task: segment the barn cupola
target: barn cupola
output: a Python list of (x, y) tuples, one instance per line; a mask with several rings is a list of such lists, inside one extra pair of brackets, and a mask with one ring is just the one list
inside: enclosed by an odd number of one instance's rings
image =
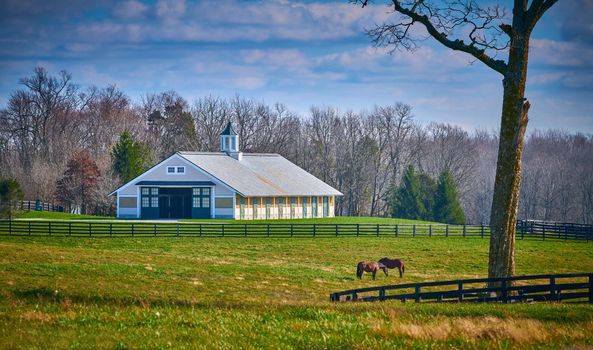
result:
[(241, 160), (242, 154), (239, 150), (239, 139), (237, 133), (233, 130), (231, 122), (229, 122), (226, 127), (220, 135), (220, 144), (221, 152), (225, 152), (230, 156), (238, 160)]

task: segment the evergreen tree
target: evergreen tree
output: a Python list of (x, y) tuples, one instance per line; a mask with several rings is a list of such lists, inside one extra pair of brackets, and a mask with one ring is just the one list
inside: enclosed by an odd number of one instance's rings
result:
[(434, 204), (435, 198), (435, 193), (437, 189), (437, 185), (434, 179), (424, 173), (419, 173), (418, 176), (419, 184), (420, 188), (420, 192), (422, 196), (422, 202), (425, 209), (425, 213), (422, 218), (429, 221), (434, 220), (433, 213)]
[(127, 130), (121, 134), (119, 139), (113, 148), (111, 156), (112, 160), (112, 169), (120, 178), (123, 183), (125, 183), (142, 174), (148, 167), (151, 158), (150, 149), (143, 143), (133, 139)]
[(0, 217), (4, 218), (5, 217), (12, 219), (14, 213), (14, 209), (17, 201), (21, 201), (24, 195), (20, 185), (18, 181), (14, 179), (0, 179)]
[(393, 191), (392, 199), (393, 217), (412, 219), (423, 219), (427, 213), (423, 203), (423, 196), (421, 191), (420, 182), (416, 173), (412, 165), (408, 165), (400, 186), (397, 191)]
[(446, 170), (440, 174), (435, 195), (433, 213), (433, 219), (437, 221), (452, 224), (463, 224), (465, 221), (464, 213), (459, 200), (459, 196), (457, 192), (456, 186), (450, 173)]

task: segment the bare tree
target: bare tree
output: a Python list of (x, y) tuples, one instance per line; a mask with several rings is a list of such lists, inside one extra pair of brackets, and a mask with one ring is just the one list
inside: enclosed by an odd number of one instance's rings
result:
[[(555, 4), (558, 0), (532, 0), (528, 7), (528, 0), (515, 0), (510, 25), (504, 9), (497, 5), (482, 7), (473, 0), (449, 0), (437, 1), (421, 0), (407, 1), (391, 0), (389, 5), (399, 17), (394, 22), (381, 24), (368, 32), (376, 45), (392, 47), (394, 49), (414, 49), (419, 39), (411, 28), (417, 23), (433, 38), (446, 47), (469, 54), (503, 76), (503, 102), (496, 175), (490, 222), (492, 232), (490, 240), (489, 265), (489, 277), (504, 277), (513, 275), (515, 270), (515, 235), (521, 175), (521, 159), (523, 148), (523, 141), (528, 121), (528, 112), (530, 104), (524, 97), (526, 81), (530, 36), (536, 24), (544, 13)], [(508, 50), (508, 57), (506, 62), (495, 57), (503, 50)], [(370, 0), (355, 0), (365, 7)], [(467, 32), (467, 39), (460, 39)]]

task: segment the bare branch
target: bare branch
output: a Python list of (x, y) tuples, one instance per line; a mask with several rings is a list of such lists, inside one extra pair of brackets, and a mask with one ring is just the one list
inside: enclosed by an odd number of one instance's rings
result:
[[(502, 19), (505, 15), (504, 11), (498, 7), (493, 7), (482, 9), (473, 1), (465, 1), (459, 0), (451, 1), (447, 7), (439, 8), (427, 5), (423, 0), (407, 1), (406, 4), (411, 8), (405, 7), (399, 0), (393, 0), (393, 10), (405, 17), (396, 24), (384, 24), (368, 31), (367, 34), (373, 37), (373, 41), (376, 46), (387, 46), (402, 47), (408, 50), (415, 49), (418, 38), (411, 37), (409, 29), (416, 23), (422, 24), (431, 36), (445, 46), (451, 49), (468, 53), (491, 68), (503, 75), (506, 73), (507, 66), (504, 61), (495, 59), (485, 52), (488, 48), (496, 51), (505, 50), (508, 46), (508, 40), (503, 46), (497, 43), (496, 35), (492, 38), (487, 38), (485, 32), (490, 31), (497, 34), (503, 32), (504, 28), (494, 22)], [(470, 43), (466, 43), (462, 40), (453, 40), (448, 36), (454, 29), (468, 25), (470, 29), (469, 37)], [(363, 1), (362, 5), (367, 5), (367, 1)]]

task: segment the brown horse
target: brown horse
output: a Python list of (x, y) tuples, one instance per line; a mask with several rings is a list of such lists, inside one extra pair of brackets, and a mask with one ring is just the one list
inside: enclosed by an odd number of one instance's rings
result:
[(357, 264), (357, 276), (360, 280), (362, 278), (363, 272), (371, 272), (372, 274), (373, 280), (375, 280), (376, 274), (379, 269), (383, 271), (387, 277), (388, 275), (387, 267), (380, 263), (376, 262), (370, 262), (362, 261)]
[(400, 278), (402, 278), (405, 271), (404, 261), (400, 259), (390, 259), (386, 257), (385, 257), (381, 259), (380, 258), (379, 263), (384, 265), (385, 266), (390, 269), (398, 268), (399, 270)]

